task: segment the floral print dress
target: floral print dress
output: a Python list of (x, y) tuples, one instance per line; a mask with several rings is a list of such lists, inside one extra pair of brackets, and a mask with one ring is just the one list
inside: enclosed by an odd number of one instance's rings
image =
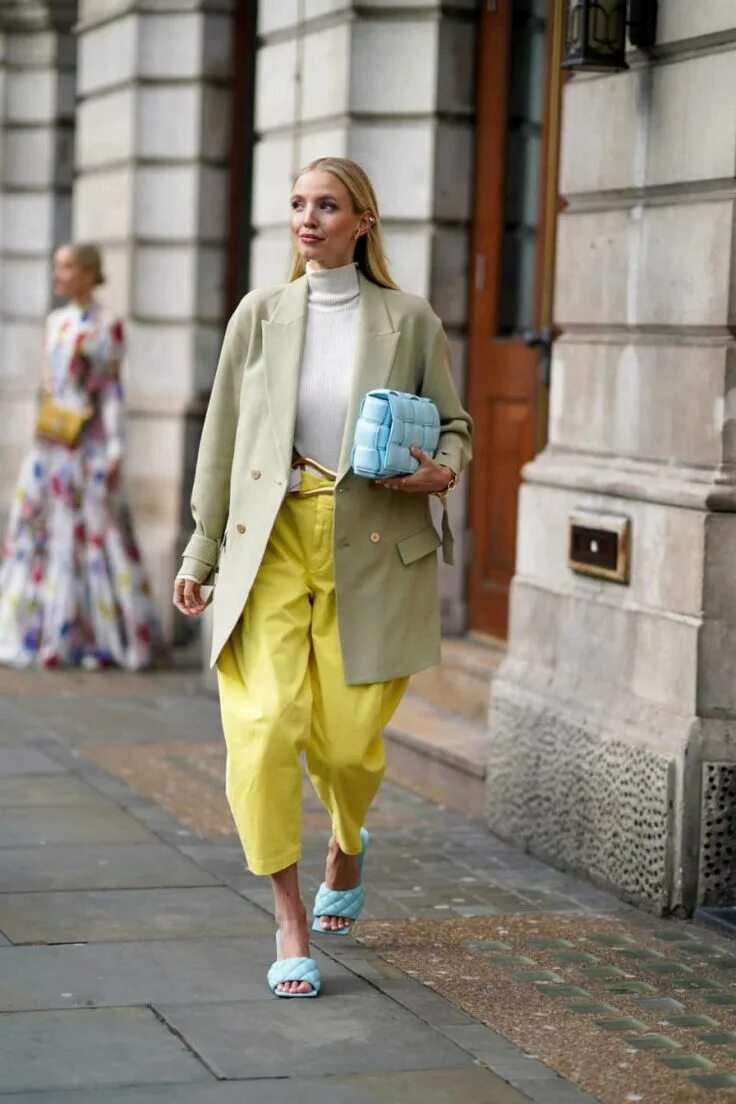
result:
[(109, 476), (122, 457), (122, 396), (119, 373), (124, 351), (122, 326), (94, 301), (85, 308), (73, 304), (51, 313), (46, 326), (46, 376), (44, 384), (58, 404), (78, 409), (90, 406), (94, 411), (74, 448), (37, 438), (25, 458), (11, 507), (8, 531), (0, 562), (0, 663), (20, 666), (69, 664), (95, 668), (116, 665), (133, 671), (151, 665), (160, 640), (153, 603), (134, 535), (128, 506), (119, 482)]

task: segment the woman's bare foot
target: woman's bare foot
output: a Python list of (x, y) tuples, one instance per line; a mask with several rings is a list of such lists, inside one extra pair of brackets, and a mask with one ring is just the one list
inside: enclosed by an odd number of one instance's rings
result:
[[(359, 884), (358, 863), (359, 855), (346, 855), (340, 848), (334, 836), (329, 841), (325, 875), (325, 883), (330, 889), (343, 890), (355, 888)], [(350, 918), (335, 916), (321, 916), (320, 925), (323, 931), (332, 931), (341, 930), (350, 926), (354, 921)]]
[[(296, 957), (309, 957), (309, 938), (307, 932), (307, 923), (306, 910), (302, 907), (301, 914), (277, 917), (279, 933), (279, 947), (278, 960)], [(311, 983), (304, 981), (289, 981), (280, 983), (277, 987), (277, 992), (290, 993), (309, 993), (312, 988)]]
[[(274, 910), (279, 932), (278, 943), (278, 961), (294, 957), (309, 957), (309, 942), (306, 912), (299, 890), (297, 863), (271, 875), (271, 884), (274, 897)], [(277, 984), (276, 991), (282, 993), (308, 994), (312, 989), (311, 983), (304, 981), (288, 981)]]

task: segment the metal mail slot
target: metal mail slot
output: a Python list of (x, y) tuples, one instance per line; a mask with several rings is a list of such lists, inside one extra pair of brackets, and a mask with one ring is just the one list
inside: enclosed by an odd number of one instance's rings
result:
[(576, 511), (569, 516), (569, 538), (568, 565), (572, 571), (620, 583), (628, 583), (630, 571), (630, 518), (623, 516), (584, 511)]

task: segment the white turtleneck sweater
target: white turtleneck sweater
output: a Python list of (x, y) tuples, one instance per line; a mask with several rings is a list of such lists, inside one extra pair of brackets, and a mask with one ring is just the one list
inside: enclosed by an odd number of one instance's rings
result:
[[(304, 344), (301, 362), (294, 444), (300, 454), (314, 459), (335, 472), (338, 466), (345, 425), (355, 357), (359, 298), (359, 282), (355, 263), (329, 270), (316, 270), (307, 262), (308, 307)], [(289, 489), (297, 489), (301, 478), (301, 472), (294, 471)], [(182, 574), (178, 578), (195, 580), (193, 576)]]
[(294, 443), (299, 454), (313, 458), (335, 472), (338, 466), (346, 418), (355, 357), (359, 299), (359, 282), (355, 263), (333, 269), (317, 270), (308, 261), (306, 270), (308, 285), (308, 308), (301, 364)]

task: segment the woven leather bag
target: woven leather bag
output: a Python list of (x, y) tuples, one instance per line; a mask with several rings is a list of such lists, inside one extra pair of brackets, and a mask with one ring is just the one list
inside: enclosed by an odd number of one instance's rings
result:
[(351, 462), (354, 473), (365, 478), (383, 478), (411, 474), (419, 468), (419, 463), (408, 450), (414, 445), (434, 459), (439, 440), (440, 428), (439, 410), (433, 400), (409, 393), (386, 389), (368, 391), (362, 400), (357, 420)]
[(71, 448), (77, 444), (84, 428), (94, 412), (92, 407), (77, 409), (62, 406), (56, 403), (48, 392), (41, 393), (35, 427), (35, 436)]

